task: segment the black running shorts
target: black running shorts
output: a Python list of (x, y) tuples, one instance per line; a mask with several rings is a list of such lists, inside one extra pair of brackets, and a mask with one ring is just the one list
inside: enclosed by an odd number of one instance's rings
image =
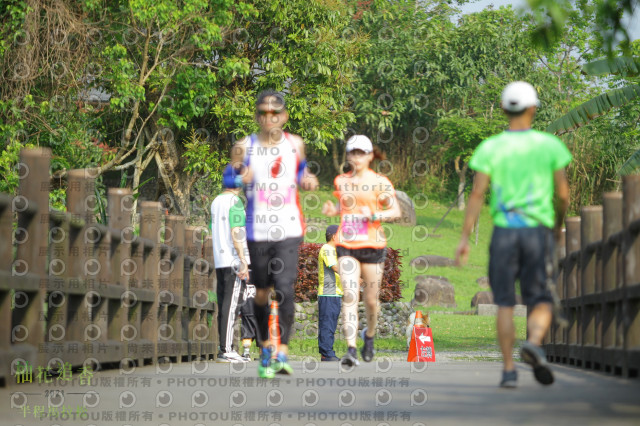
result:
[(514, 306), (516, 302), (515, 293), (515, 281), (519, 279), (523, 303), (530, 307), (534, 306), (540, 303), (553, 303), (552, 295), (547, 287), (546, 262), (546, 256), (551, 254), (554, 247), (554, 241), (551, 229), (542, 226), (527, 228), (508, 228), (494, 227), (490, 248), (489, 279), (494, 298), (494, 303), (500, 306)]
[(374, 264), (384, 263), (386, 258), (386, 248), (379, 249), (371, 248), (351, 249), (337, 245), (336, 250), (338, 258), (345, 256), (353, 257), (361, 263)]

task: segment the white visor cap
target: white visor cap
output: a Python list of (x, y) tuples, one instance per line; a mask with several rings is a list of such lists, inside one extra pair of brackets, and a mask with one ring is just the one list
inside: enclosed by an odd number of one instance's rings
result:
[(346, 152), (350, 152), (350, 151), (358, 149), (363, 151), (366, 153), (372, 153), (373, 149), (372, 143), (368, 137), (363, 135), (355, 135), (348, 139), (346, 146)]
[(529, 83), (522, 81), (518, 81), (510, 83), (506, 86), (502, 93), (502, 108), (507, 111), (512, 112), (519, 112), (529, 107), (534, 106), (540, 107), (540, 103), (535, 88)]

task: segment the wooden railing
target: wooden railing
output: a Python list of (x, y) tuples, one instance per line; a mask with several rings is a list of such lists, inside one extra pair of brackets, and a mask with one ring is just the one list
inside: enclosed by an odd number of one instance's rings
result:
[(623, 192), (604, 193), (603, 206), (582, 207), (581, 216), (567, 218), (564, 242), (558, 246), (560, 260), (557, 287), (565, 315), (569, 322), (568, 327), (562, 328), (554, 325), (546, 338), (546, 349), (548, 358), (553, 361), (628, 377), (637, 377), (640, 370), (640, 240), (638, 236), (640, 229), (640, 176), (628, 176), (623, 179)]
[(20, 176), (18, 197), (0, 194), (0, 381), (9, 384), (20, 365), (57, 369), (61, 363), (98, 368), (152, 364), (164, 360), (175, 362), (214, 358), (218, 346), (216, 307), (208, 298), (208, 290), (213, 290), (215, 282), (211, 240), (207, 229), (186, 226), (184, 217), (165, 215), (159, 202), (139, 202), (139, 236), (132, 226), (134, 198), (130, 189), (108, 189), (107, 224), (95, 223), (95, 178), (88, 169), (69, 171), (67, 185), (67, 212), (49, 210), (50, 166), (51, 152), (47, 149), (22, 150), (18, 172)]

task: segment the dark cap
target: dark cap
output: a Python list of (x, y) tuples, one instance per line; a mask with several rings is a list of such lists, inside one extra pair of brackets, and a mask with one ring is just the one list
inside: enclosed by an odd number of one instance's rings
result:
[(331, 225), (327, 227), (325, 233), (327, 243), (329, 241), (330, 241), (334, 234), (335, 235), (337, 233), (339, 226), (337, 225)]
[(274, 104), (279, 105), (286, 110), (286, 102), (284, 98), (284, 93), (268, 89), (259, 93), (257, 97), (255, 106), (257, 110), (257, 108), (264, 103), (266, 98), (271, 97), (275, 98)]

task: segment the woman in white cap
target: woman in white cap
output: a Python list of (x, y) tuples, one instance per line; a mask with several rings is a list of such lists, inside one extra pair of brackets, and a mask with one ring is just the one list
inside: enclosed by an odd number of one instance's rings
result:
[(361, 332), (364, 343), (361, 354), (365, 362), (370, 362), (374, 355), (374, 341), (379, 305), (379, 293), (386, 255), (386, 239), (380, 222), (390, 222), (400, 218), (401, 212), (392, 183), (386, 177), (371, 170), (370, 165), (374, 159), (384, 159), (384, 154), (374, 148), (369, 138), (363, 135), (354, 135), (346, 143), (347, 160), (350, 166), (350, 171), (336, 177), (334, 182), (335, 188), (334, 194), (338, 199), (338, 205), (328, 200), (323, 206), (322, 213), (328, 216), (341, 216), (337, 245), (338, 264), (344, 293), (343, 298), (343, 327), (349, 350), (341, 359), (341, 364), (347, 366), (359, 365), (356, 347), (358, 325), (358, 306), (361, 277), (363, 282), (363, 296), (367, 321), (367, 327)]

